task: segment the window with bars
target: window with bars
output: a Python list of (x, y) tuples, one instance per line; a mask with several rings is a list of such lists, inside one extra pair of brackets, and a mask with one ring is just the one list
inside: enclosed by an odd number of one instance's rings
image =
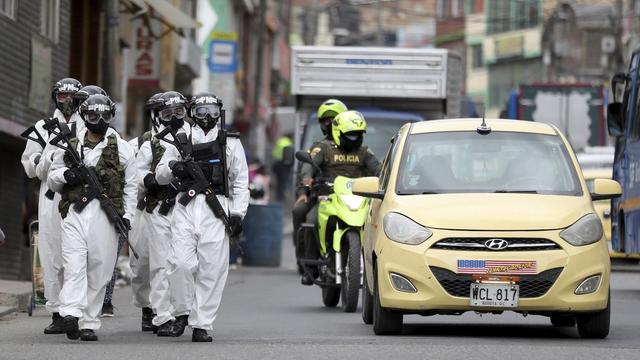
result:
[(0, 14), (4, 15), (12, 19), (16, 19), (17, 7), (17, 1), (15, 0), (0, 0)]
[(534, 27), (539, 24), (540, 8), (539, 0), (519, 0), (515, 1), (499, 0), (489, 0), (488, 5), (488, 28), (490, 33), (497, 33)]
[(54, 42), (58, 42), (59, 32), (59, 22), (60, 4), (60, 0), (43, 0), (41, 3), (41, 15), (40, 32), (41, 34)]
[(483, 60), (483, 49), (482, 44), (471, 45), (472, 55), (472, 68), (478, 68), (483, 66), (484, 65)]

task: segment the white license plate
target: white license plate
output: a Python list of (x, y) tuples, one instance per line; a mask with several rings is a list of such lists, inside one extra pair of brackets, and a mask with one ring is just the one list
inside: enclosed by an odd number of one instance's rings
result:
[(470, 305), (477, 307), (511, 308), (517, 307), (519, 299), (519, 286), (510, 284), (472, 283), (470, 287)]

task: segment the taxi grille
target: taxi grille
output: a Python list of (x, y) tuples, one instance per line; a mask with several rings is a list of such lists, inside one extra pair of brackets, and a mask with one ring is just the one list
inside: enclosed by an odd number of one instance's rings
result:
[(493, 238), (447, 238), (439, 241), (430, 247), (433, 249), (460, 250), (467, 251), (525, 251), (552, 250), (561, 249), (561, 247), (556, 243), (550, 240), (542, 238), (500, 238), (508, 242), (508, 246), (504, 249), (498, 250), (494, 250), (488, 249), (484, 243)]
[[(519, 287), (520, 285), (520, 298), (532, 298), (544, 295), (555, 282), (564, 268), (560, 267), (547, 270), (536, 275), (518, 275), (520, 278)], [(472, 282), (472, 274), (459, 274), (440, 267), (431, 266), (430, 269), (442, 287), (446, 290), (449, 295), (460, 297), (469, 297), (470, 285)]]

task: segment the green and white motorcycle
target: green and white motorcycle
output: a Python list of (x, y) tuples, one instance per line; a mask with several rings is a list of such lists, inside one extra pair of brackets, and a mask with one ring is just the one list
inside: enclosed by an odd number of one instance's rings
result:
[(363, 228), (369, 207), (369, 199), (351, 193), (351, 178), (338, 176), (334, 179), (323, 178), (320, 170), (306, 151), (298, 151), (295, 156), (299, 161), (311, 164), (320, 175), (315, 181), (311, 188), (311, 198), (318, 202), (318, 209), (317, 224), (304, 223), (296, 235), (298, 246), (303, 246), (309, 241), (313, 241), (317, 244), (320, 255), (319, 259), (299, 258), (299, 265), (310, 275), (314, 273), (316, 268), (318, 276), (313, 282), (322, 288), (322, 299), (325, 306), (334, 308), (342, 298), (343, 312), (355, 312), (362, 282), (362, 250)]

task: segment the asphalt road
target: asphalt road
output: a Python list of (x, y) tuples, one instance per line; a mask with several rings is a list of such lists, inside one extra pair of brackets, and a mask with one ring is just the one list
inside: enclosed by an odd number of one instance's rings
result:
[(614, 274), (612, 284), (612, 331), (606, 340), (581, 340), (575, 329), (558, 329), (551, 327), (548, 318), (513, 314), (479, 316), (470, 312), (461, 316), (405, 317), (405, 330), (403, 336), (375, 337), (370, 326), (362, 324), (360, 313), (344, 314), (338, 309), (329, 309), (322, 306), (319, 287), (302, 287), (294, 268), (291, 240), (287, 237), (284, 241), (282, 268), (242, 268), (231, 271), (219, 316), (215, 323), (214, 342), (206, 344), (191, 344), (189, 329), (182, 338), (159, 338), (139, 331), (139, 310), (131, 306), (130, 287), (118, 289), (114, 301), (117, 317), (104, 320), (97, 344), (66, 340), (65, 335), (42, 335), (42, 328), (48, 324), (49, 316), (40, 308), (31, 319), (25, 313), (0, 319), (0, 359), (301, 359), (492, 359), (640, 359), (640, 273), (625, 272)]

